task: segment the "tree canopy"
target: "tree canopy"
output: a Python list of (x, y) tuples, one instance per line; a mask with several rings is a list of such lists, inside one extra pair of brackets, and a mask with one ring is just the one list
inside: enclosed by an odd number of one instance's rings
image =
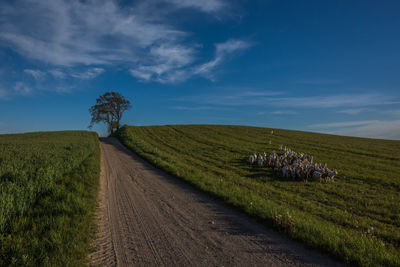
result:
[(130, 109), (131, 107), (130, 101), (126, 99), (120, 94), (116, 92), (107, 92), (96, 99), (96, 104), (89, 109), (91, 116), (91, 122), (88, 128), (92, 128), (95, 123), (104, 122), (108, 125), (108, 130), (111, 135), (120, 128), (120, 122), (124, 111)]

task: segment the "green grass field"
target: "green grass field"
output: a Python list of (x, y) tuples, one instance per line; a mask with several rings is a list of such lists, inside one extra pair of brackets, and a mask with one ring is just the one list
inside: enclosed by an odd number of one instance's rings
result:
[(0, 135), (0, 266), (75, 266), (87, 263), (87, 257), (94, 228), (94, 213), (96, 205), (100, 166), (100, 154), (97, 134), (83, 131), (69, 131), (67, 132), (46, 132), (6, 135)]
[[(187, 126), (154, 126), (144, 127), (124, 126), (118, 133), (119, 139), (128, 147), (157, 166), (238, 208), (256, 218), (265, 224), (285, 233), (292, 238), (301, 241), (310, 247), (316, 248), (348, 264), (366, 266), (378, 265), (387, 266), (400, 266), (400, 142), (383, 140), (347, 137), (276, 129), (272, 137), (268, 128), (231, 126), (189, 125)], [(269, 169), (250, 166), (247, 161), (250, 153), (277, 150), (279, 143), (296, 151), (313, 155), (315, 162), (326, 162), (329, 168), (336, 168), (340, 172), (334, 183), (302, 182), (283, 179)], [(272, 139), (272, 144), (268, 145), (268, 138)]]

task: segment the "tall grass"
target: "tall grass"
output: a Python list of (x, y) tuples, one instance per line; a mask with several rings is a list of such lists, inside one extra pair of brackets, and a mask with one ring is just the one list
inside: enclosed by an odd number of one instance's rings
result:
[(90, 243), (90, 234), (93, 230), (93, 213), (95, 208), (100, 166), (100, 156), (98, 140), (96, 133), (73, 131), (69, 132), (50, 132), (9, 135), (0, 135), (0, 255), (0, 266), (57, 266), (80, 265), (85, 263)]
[[(231, 126), (189, 125), (183, 126), (123, 127), (118, 134), (123, 143), (154, 164), (253, 216), (264, 223), (285, 233), (289, 236), (305, 243), (349, 264), (368, 266), (378, 265), (387, 266), (400, 266), (400, 203), (398, 199), (400, 191), (400, 142), (348, 137), (283, 130), (276, 130), (272, 136), (269, 129), (265, 128)], [(284, 179), (269, 169), (249, 166), (247, 160), (250, 153), (277, 150), (280, 143), (296, 151), (313, 155), (316, 162), (327, 162), (329, 168), (334, 167), (340, 171), (335, 183), (301, 182)], [(272, 139), (272, 144), (268, 145), (268, 139)]]

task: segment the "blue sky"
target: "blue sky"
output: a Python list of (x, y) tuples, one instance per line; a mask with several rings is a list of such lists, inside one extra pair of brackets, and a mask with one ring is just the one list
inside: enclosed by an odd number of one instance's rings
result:
[[(185, 124), (221, 124), (250, 125), (331, 133), (345, 135), (393, 139), (400, 139), (400, 1), (227, 1), (222, 0), (96, 1), (18, 0), (0, 1), (0, 133), (73, 129), (87, 129), (90, 119), (88, 109), (99, 95), (107, 91), (118, 91), (132, 102), (133, 108), (124, 114), (123, 123), (136, 125)], [(106, 132), (103, 124), (94, 128), (102, 135)]]

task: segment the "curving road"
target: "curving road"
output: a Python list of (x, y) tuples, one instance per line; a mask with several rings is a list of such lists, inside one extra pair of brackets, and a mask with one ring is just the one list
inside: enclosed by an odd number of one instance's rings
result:
[(92, 265), (109, 266), (249, 266), (332, 266), (338, 264), (323, 256), (281, 236), (277, 233), (264, 227), (236, 211), (179, 180), (157, 169), (127, 149), (114, 138), (101, 139), (102, 163), (101, 184), (98, 213), (99, 232), (95, 241), (97, 249), (90, 257)]

